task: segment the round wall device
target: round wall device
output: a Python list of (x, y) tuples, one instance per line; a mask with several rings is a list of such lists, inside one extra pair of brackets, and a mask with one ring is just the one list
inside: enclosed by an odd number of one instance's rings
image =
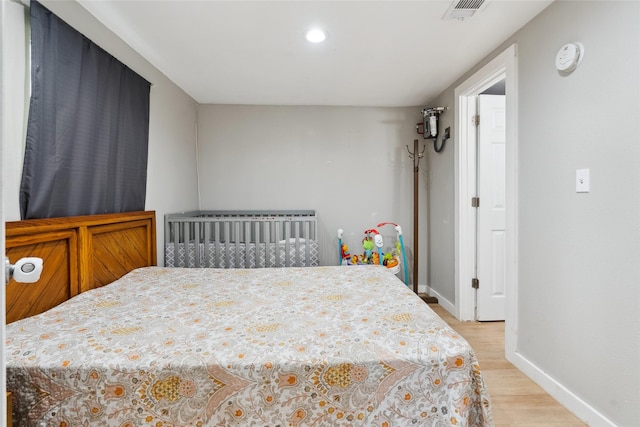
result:
[(565, 44), (558, 52), (556, 56), (555, 63), (557, 69), (562, 72), (569, 72), (574, 70), (579, 65), (583, 58), (584, 54), (584, 46), (578, 42)]

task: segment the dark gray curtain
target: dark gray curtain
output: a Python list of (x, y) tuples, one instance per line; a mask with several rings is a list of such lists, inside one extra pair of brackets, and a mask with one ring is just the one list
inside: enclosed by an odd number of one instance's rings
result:
[(24, 164), (20, 194), (21, 215), (23, 219), (56, 217), (144, 210), (145, 205), (148, 146), (150, 84), (144, 79), (71, 27), (36, 1), (31, 1), (31, 73), (32, 85)]

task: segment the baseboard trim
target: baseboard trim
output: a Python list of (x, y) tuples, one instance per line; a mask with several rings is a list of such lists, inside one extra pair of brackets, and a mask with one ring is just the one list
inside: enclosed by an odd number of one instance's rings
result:
[(439, 293), (432, 288), (427, 285), (427, 293), (432, 296), (436, 297), (438, 300), (438, 304), (458, 319), (455, 305), (445, 298)]
[[(507, 349), (505, 358), (520, 370), (578, 418), (590, 426), (607, 427), (618, 427), (613, 422), (582, 399), (576, 395), (521, 354), (516, 352), (509, 352)], [(438, 298), (438, 304), (459, 320), (456, 306), (431, 287), (427, 286), (427, 293)]]
[(519, 353), (516, 352), (511, 354), (506, 353), (506, 359), (541, 387), (550, 395), (577, 417), (590, 426), (617, 427), (614, 423), (590, 405), (561, 384)]

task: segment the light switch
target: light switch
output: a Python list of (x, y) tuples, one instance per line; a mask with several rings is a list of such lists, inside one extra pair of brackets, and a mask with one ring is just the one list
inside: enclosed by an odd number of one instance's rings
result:
[(580, 169), (576, 171), (576, 193), (588, 193), (590, 190), (590, 169)]

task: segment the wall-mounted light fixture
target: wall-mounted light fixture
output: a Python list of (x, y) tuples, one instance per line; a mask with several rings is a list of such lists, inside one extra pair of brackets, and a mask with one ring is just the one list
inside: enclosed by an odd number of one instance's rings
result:
[(437, 138), (438, 132), (438, 122), (440, 114), (445, 110), (445, 107), (433, 107), (422, 110), (424, 127), (424, 133), (423, 138), (427, 139), (432, 138)]
[(433, 107), (422, 110), (423, 118), (423, 139), (434, 139), (434, 148), (435, 152), (440, 153), (444, 148), (446, 140), (450, 138), (450, 128), (447, 127), (442, 137), (440, 146), (438, 146), (437, 142), (439, 131), (439, 117), (448, 107)]

